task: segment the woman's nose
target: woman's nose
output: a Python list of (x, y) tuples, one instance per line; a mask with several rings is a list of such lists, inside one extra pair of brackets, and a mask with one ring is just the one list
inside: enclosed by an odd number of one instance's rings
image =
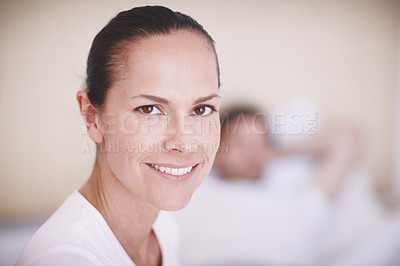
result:
[(197, 148), (197, 144), (194, 137), (195, 133), (194, 129), (193, 120), (189, 115), (189, 117), (181, 116), (170, 117), (167, 124), (167, 128), (165, 132), (164, 148), (168, 151), (175, 151), (183, 153), (189, 152)]

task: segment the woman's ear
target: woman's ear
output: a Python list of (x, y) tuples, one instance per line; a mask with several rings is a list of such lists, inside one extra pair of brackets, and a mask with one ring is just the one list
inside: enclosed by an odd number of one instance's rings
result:
[(98, 112), (97, 108), (92, 105), (90, 101), (86, 92), (84, 91), (79, 91), (76, 96), (77, 101), (85, 124), (88, 131), (90, 137), (95, 143), (99, 143), (103, 142), (103, 135), (100, 129), (98, 121), (99, 121), (96, 117)]

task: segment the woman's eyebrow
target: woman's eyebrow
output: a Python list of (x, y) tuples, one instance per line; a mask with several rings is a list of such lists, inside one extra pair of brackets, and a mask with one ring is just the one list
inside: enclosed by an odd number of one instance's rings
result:
[(142, 94), (140, 95), (131, 97), (131, 99), (137, 98), (141, 97), (146, 98), (153, 101), (161, 103), (167, 104), (170, 102), (167, 99), (160, 97), (152, 95), (148, 95)]
[(207, 101), (213, 98), (217, 97), (221, 98), (219, 97), (222, 97), (217, 94), (211, 94), (211, 95), (203, 97), (198, 98), (198, 99), (193, 102), (193, 105)]
[[(139, 95), (131, 97), (131, 99), (143, 97), (153, 101), (165, 104), (168, 104), (169, 102), (167, 99), (160, 97), (152, 95), (140, 94), (142, 95)], [(211, 94), (211, 95), (203, 97), (201, 97), (197, 99), (193, 102), (193, 105), (204, 102), (216, 97), (222, 97), (217, 94)]]

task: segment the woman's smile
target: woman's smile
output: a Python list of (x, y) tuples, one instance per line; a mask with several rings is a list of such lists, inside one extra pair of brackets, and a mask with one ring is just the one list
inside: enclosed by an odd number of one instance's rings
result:
[(191, 178), (196, 169), (199, 164), (200, 163), (186, 163), (185, 165), (181, 166), (176, 165), (172, 164), (163, 164), (147, 163), (146, 165), (159, 176), (173, 182), (182, 182), (186, 181)]

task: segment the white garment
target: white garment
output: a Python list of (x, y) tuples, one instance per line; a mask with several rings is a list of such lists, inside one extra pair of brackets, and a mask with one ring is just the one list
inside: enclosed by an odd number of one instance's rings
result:
[[(131, 266), (135, 265), (117, 239), (98, 210), (91, 205), (78, 191), (74, 191), (66, 200), (54, 214), (45, 222), (28, 242), (24, 248), (16, 264), (17, 266), (34, 265), (39, 265), (43, 266), (52, 265), (86, 265), (102, 265), (107, 266), (112, 265)], [(159, 215), (153, 226), (153, 229), (157, 237), (162, 253), (163, 266), (172, 266), (179, 265), (178, 261), (177, 250), (178, 241), (176, 224), (167, 212), (160, 211)]]

